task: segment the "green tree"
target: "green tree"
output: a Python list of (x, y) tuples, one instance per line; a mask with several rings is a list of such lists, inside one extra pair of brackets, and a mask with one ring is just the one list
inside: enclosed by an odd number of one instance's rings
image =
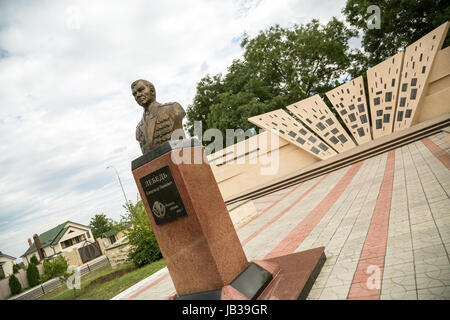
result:
[(33, 255), (30, 259), (30, 264), (38, 265), (39, 263), (39, 261), (36, 256), (37, 255)]
[[(443, 0), (347, 0), (345, 8), (342, 10), (348, 22), (362, 32), (362, 46), (366, 54), (367, 62), (366, 67), (373, 66), (396, 54), (400, 50), (419, 39), (448, 20), (450, 16), (450, 2)], [(367, 22), (370, 16), (374, 15), (373, 11), (367, 12), (368, 7), (372, 5), (377, 5), (380, 9), (380, 28), (369, 29)], [(445, 42), (444, 47), (450, 44), (450, 37), (448, 34)]]
[(100, 238), (101, 238), (102, 234), (111, 230), (115, 227), (116, 223), (111, 219), (109, 218), (104, 214), (97, 214), (90, 220), (89, 227), (91, 228), (93, 235), (95, 239)]
[(9, 280), (9, 284), (10, 290), (12, 295), (15, 295), (21, 292), (22, 291), (22, 287), (19, 281), (15, 275), (14, 274), (10, 276), (8, 282)]
[(14, 274), (18, 272), (21, 268), (22, 267), (18, 264), (14, 263), (13, 266), (13, 272)]
[(44, 272), (42, 276), (41, 277), (43, 282), (44, 282), (57, 277), (61, 277), (65, 275), (68, 268), (68, 264), (67, 261), (64, 256), (60, 255), (57, 256), (57, 257), (52, 260), (45, 259), (43, 263), (44, 268)]
[(128, 255), (128, 259), (130, 260), (138, 267), (154, 262), (162, 257), (159, 247), (152, 229), (150, 223), (147, 213), (143, 205), (142, 201), (137, 201), (136, 205), (134, 205), (130, 202), (123, 207), (126, 209), (126, 214), (123, 218), (124, 224), (128, 225), (125, 230), (124, 230), (129, 242), (131, 248)]
[(244, 35), (241, 45), (244, 50), (242, 59), (233, 61), (225, 75), (205, 76), (197, 85), (197, 90), (192, 104), (188, 106), (186, 128), (190, 134), (194, 134), (194, 121), (201, 121), (203, 133), (207, 128), (218, 128), (225, 136), (225, 130), (240, 128), (245, 131), (255, 127), (247, 121), (248, 117), (281, 108), (317, 93), (322, 94), (344, 81), (350, 70), (358, 70), (361, 53), (349, 47), (349, 41), (356, 33), (345, 26), (343, 22), (334, 18), (325, 25), (321, 25), (316, 19), (305, 25), (296, 25), (290, 28), (283, 28), (277, 25), (260, 32), (254, 39)]
[(30, 262), (27, 269), (27, 277), (30, 287), (33, 287), (39, 284), (40, 282), (40, 278), (38, 269), (36, 265), (36, 264)]
[(194, 134), (194, 121), (202, 121), (202, 128), (207, 128), (206, 117), (210, 110), (210, 106), (219, 103), (218, 95), (223, 92), (223, 87), (222, 74), (217, 75), (213, 76), (208, 75), (201, 79), (197, 84), (196, 91), (197, 93), (194, 98), (193, 107), (188, 107), (187, 112), (187, 118), (186, 127), (189, 131), (190, 135), (193, 136)]

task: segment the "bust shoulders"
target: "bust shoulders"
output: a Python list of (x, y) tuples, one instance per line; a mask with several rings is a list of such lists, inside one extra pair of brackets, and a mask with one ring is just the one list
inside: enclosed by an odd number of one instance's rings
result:
[(167, 109), (181, 108), (181, 105), (177, 102), (167, 102), (169, 103), (164, 103), (159, 106), (162, 108), (169, 108)]
[(186, 115), (185, 114), (184, 110), (178, 102), (170, 102), (166, 103), (160, 104), (156, 112), (154, 113), (156, 113), (158, 117), (167, 117), (167, 116), (175, 118), (183, 117)]

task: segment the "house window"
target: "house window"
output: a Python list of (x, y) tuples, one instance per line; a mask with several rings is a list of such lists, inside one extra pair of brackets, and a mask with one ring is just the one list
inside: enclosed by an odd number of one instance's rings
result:
[(71, 246), (86, 240), (86, 238), (85, 234), (84, 234), (77, 236), (73, 238), (66, 240), (62, 242), (61, 241), (61, 246), (63, 249)]
[(87, 238), (91, 238), (89, 230), (86, 234), (87, 234)]
[(63, 249), (69, 247), (73, 245), (73, 243), (72, 239), (70, 239), (63, 241), (61, 244), (61, 245)]
[(0, 264), (0, 279), (1, 279), (5, 278), (5, 274), (3, 268), (2, 264), (1, 266)]
[(116, 241), (115, 235), (111, 236), (109, 238), (111, 244), (115, 243)]

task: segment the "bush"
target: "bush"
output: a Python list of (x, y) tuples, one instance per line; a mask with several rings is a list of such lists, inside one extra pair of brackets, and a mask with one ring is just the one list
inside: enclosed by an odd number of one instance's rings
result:
[(30, 259), (30, 264), (38, 265), (39, 263), (38, 259), (37, 259), (36, 255), (33, 255)]
[(21, 292), (22, 291), (22, 287), (19, 281), (15, 275), (14, 274), (9, 277), (9, 284), (10, 290), (12, 295), (15, 295)]
[(33, 287), (39, 284), (40, 282), (39, 272), (37, 267), (34, 263), (30, 263), (27, 269), (27, 277), (30, 287)]
[(48, 260), (44, 260), (43, 264), (44, 268), (44, 272), (42, 276), (41, 275), (41, 280), (44, 282), (57, 277), (64, 276), (67, 270), (68, 266), (68, 264), (64, 256), (60, 255), (54, 259), (50, 261)]
[(14, 264), (13, 267), (13, 272), (14, 274), (18, 272), (21, 268), (22, 267), (18, 264)]
[(158, 260), (162, 257), (159, 247), (152, 229), (150, 223), (147, 213), (143, 205), (142, 201), (138, 201), (135, 206), (130, 202), (128, 205), (124, 206), (127, 210), (127, 214), (124, 218), (125, 222), (130, 225), (124, 230), (127, 237), (131, 248), (128, 254), (128, 259), (130, 260), (138, 267), (145, 265)]
[(139, 239), (132, 248), (129, 253), (129, 259), (138, 267), (151, 263), (158, 260), (162, 257), (159, 247), (154, 236), (152, 232), (152, 236), (147, 237)]

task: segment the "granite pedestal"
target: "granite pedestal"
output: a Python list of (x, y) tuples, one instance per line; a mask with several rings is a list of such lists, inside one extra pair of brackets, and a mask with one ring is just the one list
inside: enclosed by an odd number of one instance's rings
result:
[(197, 139), (186, 139), (167, 142), (136, 159), (132, 163), (132, 172), (145, 207), (152, 227), (177, 293), (173, 298), (178, 299), (290, 299), (305, 298), (325, 260), (324, 247), (294, 254), (262, 261), (248, 262), (229, 215), (211, 169), (204, 155), (203, 147)]

